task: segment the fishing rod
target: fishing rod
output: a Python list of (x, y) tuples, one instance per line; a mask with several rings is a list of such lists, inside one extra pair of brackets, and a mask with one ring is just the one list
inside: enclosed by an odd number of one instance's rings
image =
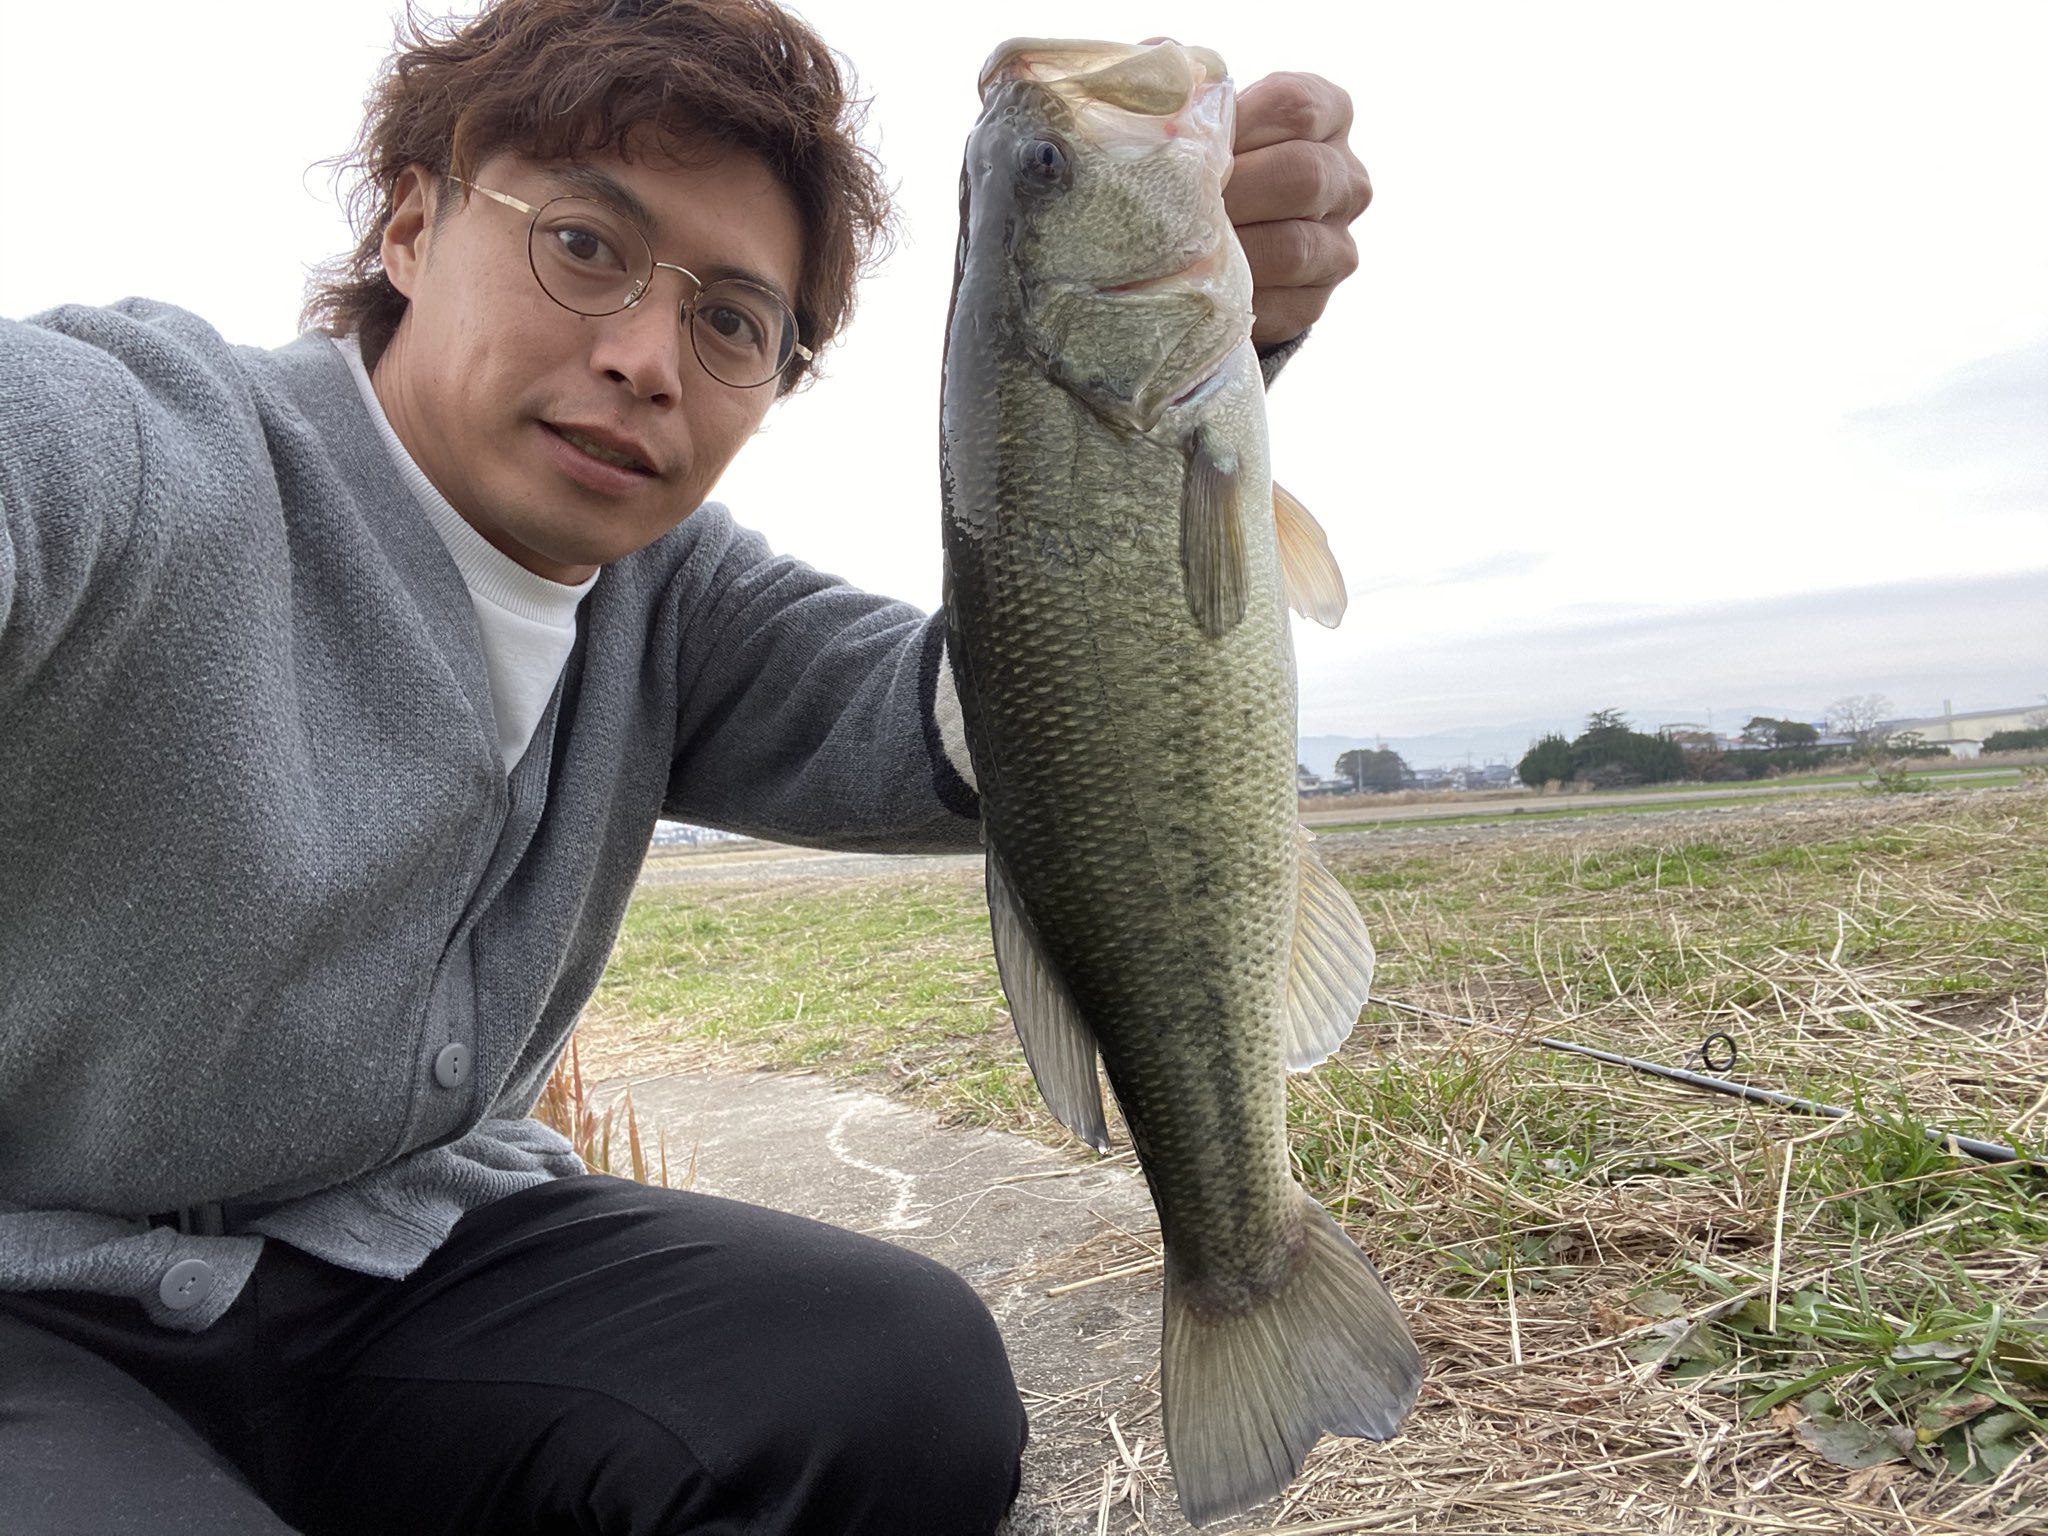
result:
[[(1541, 1035), (1529, 1037), (1543, 1047), (1624, 1067), (1653, 1076), (1813, 1116), (1841, 1120), (1854, 1114), (1850, 1109), (1568, 1041)], [(2029, 1164), (2039, 1171), (2048, 1166), (2007, 1146), (1928, 1127), (1922, 1133), (1928, 1141), (1987, 1163)], [(1508, 1034), (1518, 1033), (1500, 1024), (1490, 1024), (1446, 1012), (1379, 996), (1372, 1001), (1411, 1014)], [(1737, 1053), (1733, 1038), (1720, 1032), (1708, 1036), (1700, 1051), (1702, 1063), (1722, 1072), (1733, 1068)]]

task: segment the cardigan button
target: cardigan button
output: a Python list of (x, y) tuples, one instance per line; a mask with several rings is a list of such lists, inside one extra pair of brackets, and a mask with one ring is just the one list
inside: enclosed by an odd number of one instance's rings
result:
[(213, 1266), (203, 1259), (188, 1259), (174, 1265), (162, 1276), (158, 1293), (161, 1301), (169, 1310), (182, 1312), (198, 1305), (212, 1292), (216, 1278)]
[(465, 1084), (469, 1078), (472, 1062), (472, 1049), (467, 1045), (459, 1042), (447, 1045), (437, 1055), (434, 1065), (435, 1080), (444, 1088), (453, 1089)]

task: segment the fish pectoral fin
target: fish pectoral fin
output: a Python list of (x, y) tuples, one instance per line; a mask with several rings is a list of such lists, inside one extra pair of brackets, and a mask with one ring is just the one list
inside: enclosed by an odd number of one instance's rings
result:
[(1041, 1095), (1057, 1119), (1101, 1153), (1110, 1150), (1097, 1067), (1097, 1048), (1092, 1032), (1082, 1018), (1064, 981), (1044, 956), (1039, 936), (1003, 872), (997, 851), (991, 846), (986, 857), (986, 881), (996, 962), (1016, 1029)]
[(1348, 603), (1348, 593), (1323, 529), (1302, 503), (1277, 483), (1272, 486), (1282, 590), (1290, 609), (1331, 629), (1340, 623)]
[(1283, 1029), (1283, 1054), (1289, 1071), (1307, 1071), (1333, 1055), (1349, 1035), (1369, 995), (1376, 957), (1364, 921), (1351, 896), (1312, 852), (1310, 833), (1299, 827), (1297, 912)]
[(1251, 583), (1240, 500), (1243, 479), (1236, 454), (1206, 429), (1201, 428), (1189, 440), (1189, 460), (1183, 486), (1181, 556), (1187, 601), (1199, 628), (1210, 639), (1221, 638), (1241, 622), (1247, 610)]

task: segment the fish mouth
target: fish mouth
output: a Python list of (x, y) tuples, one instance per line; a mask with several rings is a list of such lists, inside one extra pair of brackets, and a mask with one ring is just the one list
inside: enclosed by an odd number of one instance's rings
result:
[(1050, 96), (1058, 105), (1049, 116), (1064, 123), (1074, 136), (1115, 157), (1146, 155), (1172, 143), (1202, 161), (1219, 186), (1227, 184), (1232, 170), (1236, 119), (1235, 90), (1222, 57), (1213, 50), (1166, 41), (1147, 45), (1094, 41), (1014, 38), (995, 49), (979, 77), (985, 114), (999, 97)]
[(979, 83), (984, 105), (1003, 84), (1022, 81), (1045, 86), (1075, 104), (1092, 103), (1145, 117), (1170, 119), (1184, 112), (1203, 91), (1228, 79), (1223, 58), (1212, 50), (1167, 41), (1145, 46), (1101, 41), (1014, 38), (997, 47), (984, 66)]

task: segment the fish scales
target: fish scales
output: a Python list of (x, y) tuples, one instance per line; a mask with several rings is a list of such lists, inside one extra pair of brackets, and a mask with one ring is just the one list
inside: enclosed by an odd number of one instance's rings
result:
[[(1278, 1114), (1242, 1116), (1248, 1098), (1275, 1107), (1282, 1099), (1277, 1024), (1294, 916), (1293, 702), (1283, 666), (1284, 628), (1269, 530), (1246, 622), (1217, 646), (1187, 646), (1188, 612), (1179, 584), (1180, 456), (1163, 451), (1136, 454), (1099, 432), (1076, 444), (1077, 479), (1090, 484), (1058, 527), (1048, 524), (1036, 497), (1000, 498), (997, 528), (954, 562), (952, 608), (976, 615), (976, 762), (1000, 788), (985, 799), (989, 837), (1088, 1017), (1117, 1021), (1098, 1035), (1106, 1068), (1129, 1120), (1159, 1154), (1146, 1163), (1176, 1262), (1198, 1281), (1214, 1248), (1225, 1248), (1224, 1275), (1261, 1262), (1297, 1225)], [(1022, 366), (1006, 370), (1002, 418), (1013, 422), (1074, 408), (1073, 398)], [(1025, 433), (997, 446), (998, 465), (1039, 452)], [(1259, 378), (1248, 348), (1235, 388), (1257, 391)], [(1267, 1174), (1256, 1203), (1246, 1193), (1252, 1168)]]
[(1108, 1146), (1095, 1070), (1098, 1051), (1161, 1217), (1167, 1291), (1162, 1390), (1168, 1449), (1184, 1511), (1197, 1523), (1241, 1510), (1282, 1489), (1321, 1432), (1390, 1435), (1415, 1395), (1420, 1368), (1403, 1322), (1363, 1255), (1292, 1179), (1285, 1138), (1285, 1068), (1326, 1057), (1352, 1025), (1370, 979), (1371, 948), (1349, 899), (1302, 848), (1294, 784), (1294, 684), (1279, 537), (1326, 623), (1342, 608), (1341, 584), (1312, 520), (1275, 502), (1266, 455), (1263, 384), (1249, 337), (1249, 274), (1221, 206), (1232, 104), (1220, 60), (1200, 49), (1024, 41), (999, 50), (984, 76), (984, 111), (965, 156), (961, 250), (949, 323), (942, 414), (948, 646), (982, 806), (997, 957), (1020, 1036), (1049, 1106), (1081, 1136)]

